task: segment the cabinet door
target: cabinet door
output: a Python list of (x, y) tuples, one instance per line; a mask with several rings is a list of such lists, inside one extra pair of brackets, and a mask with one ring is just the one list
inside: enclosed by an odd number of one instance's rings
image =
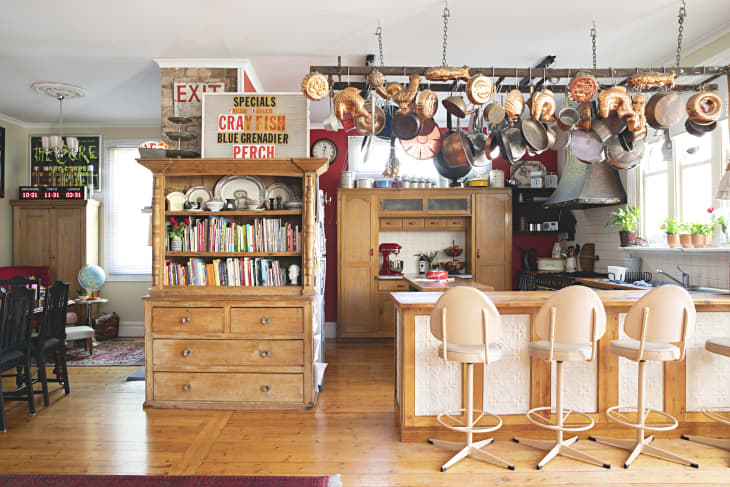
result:
[(476, 195), (475, 215), (476, 219), (476, 231), (474, 251), (475, 259), (475, 274), (477, 281), (493, 286), (495, 290), (511, 290), (511, 200), (508, 194), (502, 193), (495, 194), (480, 194)]
[(50, 211), (51, 247), (51, 257), (50, 261), (52, 277), (55, 280), (60, 280), (71, 285), (73, 290), (78, 283), (77, 276), (80, 269), (84, 264), (82, 261), (83, 247), (85, 240), (84, 230), (82, 226), (82, 209), (54, 209)]
[(390, 293), (391, 292), (377, 292), (378, 310), (378, 335), (382, 337), (394, 337), (395, 323), (395, 315), (394, 302)]
[[(44, 266), (49, 266), (51, 256), (50, 239), (51, 232), (50, 225), (50, 211), (46, 209), (20, 208), (15, 207), (13, 215), (13, 265)], [(51, 276), (55, 278), (55, 273)]]
[(338, 336), (349, 337), (363, 337), (376, 336), (377, 323), (374, 318), (373, 282), (373, 264), (375, 257), (371, 216), (371, 194), (341, 192), (338, 202)]

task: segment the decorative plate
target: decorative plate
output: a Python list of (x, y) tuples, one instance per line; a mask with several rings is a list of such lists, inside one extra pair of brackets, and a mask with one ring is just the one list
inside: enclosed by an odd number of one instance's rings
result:
[(514, 178), (517, 182), (519, 187), (530, 187), (530, 172), (541, 172), (544, 176), (546, 173), (546, 168), (540, 161), (526, 161), (522, 163), (516, 163), (510, 167), (510, 178)]
[(210, 189), (207, 186), (201, 185), (190, 187), (185, 193), (187, 202), (197, 202), (201, 203), (201, 207), (206, 202), (213, 198), (213, 195)]
[(258, 207), (263, 204), (265, 195), (265, 187), (262, 181), (258, 177), (252, 176), (233, 175), (225, 176), (217, 181), (214, 191), (215, 196), (224, 200), (231, 198), (236, 199), (238, 208), (242, 208), (246, 206), (245, 197), (256, 201)]
[(282, 205), (286, 203), (295, 199), (294, 193), (289, 186), (283, 183), (273, 183), (267, 187), (265, 193), (265, 197), (267, 201), (272, 198), (276, 199), (277, 197), (281, 197), (281, 203)]

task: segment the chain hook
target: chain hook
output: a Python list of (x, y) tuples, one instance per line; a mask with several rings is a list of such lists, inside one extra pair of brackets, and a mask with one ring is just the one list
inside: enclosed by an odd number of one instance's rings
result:
[(378, 25), (376, 29), (376, 31), (374, 35), (377, 37), (379, 46), (379, 51), (380, 67), (384, 66), (383, 45), (383, 29), (381, 25), (380, 26), (380, 22), (378, 19)]
[(686, 4), (685, 0), (682, 0), (678, 15), (678, 31), (677, 42), (676, 63), (676, 67), (679, 68), (681, 59), (684, 26), (684, 22), (687, 15), (686, 8)]
[(597, 32), (595, 20), (592, 22), (592, 26), (590, 30), (590, 34), (592, 41), (592, 54), (593, 70), (595, 71), (597, 67), (597, 61), (596, 50), (597, 52), (596, 44)]
[(443, 40), (442, 49), (443, 47), (442, 56), (442, 66), (447, 66), (447, 52), (448, 30), (448, 19), (450, 16), (450, 12), (448, 8), (448, 0), (444, 1), (444, 7), (442, 16), (443, 18)]

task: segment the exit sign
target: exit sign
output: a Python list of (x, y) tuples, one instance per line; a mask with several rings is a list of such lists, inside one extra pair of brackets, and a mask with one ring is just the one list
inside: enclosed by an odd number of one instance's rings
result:
[(225, 91), (225, 86), (224, 82), (176, 82), (173, 86), (173, 103), (175, 116), (182, 117), (200, 117), (202, 114), (202, 99), (204, 93), (221, 93)]

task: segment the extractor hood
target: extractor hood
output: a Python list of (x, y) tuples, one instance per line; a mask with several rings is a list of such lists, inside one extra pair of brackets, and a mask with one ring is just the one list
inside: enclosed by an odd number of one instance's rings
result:
[(626, 193), (620, 179), (618, 172), (608, 164), (603, 163), (597, 164), (588, 164), (581, 162), (569, 152), (563, 169), (558, 186), (544, 206), (550, 208), (583, 209), (626, 203)]

